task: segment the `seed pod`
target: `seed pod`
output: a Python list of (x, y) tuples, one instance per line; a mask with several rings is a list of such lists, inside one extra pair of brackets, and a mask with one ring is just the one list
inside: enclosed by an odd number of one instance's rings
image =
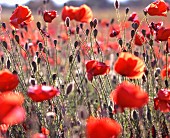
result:
[(93, 21), (90, 21), (90, 27), (93, 28), (94, 26), (94, 25)]
[(93, 23), (95, 29), (96, 27), (98, 22), (96, 18), (93, 20), (94, 25)]

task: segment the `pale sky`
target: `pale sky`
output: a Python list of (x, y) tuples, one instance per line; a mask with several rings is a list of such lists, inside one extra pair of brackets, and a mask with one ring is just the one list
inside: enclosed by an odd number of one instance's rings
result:
[[(15, 6), (15, 4), (18, 4), (23, 5), (29, 1), (32, 1), (30, 0), (0, 0), (0, 4), (3, 4), (11, 6)], [(53, 2), (54, 2), (58, 5), (62, 5), (70, 0), (53, 0)], [(126, 2), (129, 0), (118, 0), (121, 2)], [(110, 2), (114, 2), (116, 0), (107, 0)], [(74, 0), (77, 1), (82, 1), (80, 0)]]

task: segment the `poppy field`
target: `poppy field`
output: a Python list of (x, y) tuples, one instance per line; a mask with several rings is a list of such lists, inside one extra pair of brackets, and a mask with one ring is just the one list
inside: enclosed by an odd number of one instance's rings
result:
[(88, 5), (84, 4), (77, 7), (65, 4), (60, 13), (55, 9), (48, 8), (48, 0), (44, 0), (42, 9), (35, 13), (28, 6), (18, 5), (10, 14), (8, 19), (3, 20), (3, 7), (0, 7), (0, 39), (0, 138), (170, 138), (170, 90), (169, 86), (170, 82), (170, 25), (169, 14), (170, 6), (165, 0), (156, 0), (142, 9), (142, 15), (128, 8), (120, 11), (120, 4), (118, 0), (113, 3), (113, 9), (114, 17), (107, 19), (99, 16), (96, 18), (93, 9)]

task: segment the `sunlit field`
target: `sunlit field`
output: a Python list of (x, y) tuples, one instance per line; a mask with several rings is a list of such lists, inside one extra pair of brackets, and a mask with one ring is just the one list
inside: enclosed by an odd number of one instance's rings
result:
[(113, 9), (102, 10), (92, 8), (84, 4), (79, 7), (66, 5), (60, 10), (50, 9), (47, 1), (42, 2), (41, 9), (33, 12), (30, 7), (18, 5), (10, 11), (0, 7), (0, 114), (0, 138), (170, 138), (170, 90), (169, 86), (170, 80), (170, 25), (169, 4), (162, 0), (157, 0), (146, 7), (134, 8), (122, 8), (117, 0), (113, 4)]

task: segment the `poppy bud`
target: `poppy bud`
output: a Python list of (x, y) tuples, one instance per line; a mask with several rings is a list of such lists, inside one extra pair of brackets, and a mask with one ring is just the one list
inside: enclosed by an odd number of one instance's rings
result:
[(133, 29), (135, 29), (135, 31), (138, 27), (139, 26), (138, 23), (134, 22), (132, 24)]
[(147, 11), (145, 10), (143, 10), (145, 17), (147, 15)]
[(40, 31), (41, 27), (41, 23), (39, 22), (37, 22), (37, 27)]
[(152, 122), (151, 116), (151, 112), (149, 108), (148, 107), (147, 114), (147, 118), (149, 122)]
[(138, 57), (139, 56), (139, 52), (135, 51), (134, 50), (134, 55)]
[(5, 57), (1, 56), (1, 61), (3, 65), (4, 62), (4, 58)]
[(128, 6), (126, 9), (126, 14), (128, 14), (129, 10)]
[(146, 30), (142, 29), (142, 33), (145, 38), (146, 35)]
[(79, 34), (79, 27), (77, 25), (76, 29), (76, 33)]
[(15, 35), (15, 39), (18, 44), (19, 44), (19, 36), (17, 35)]
[(131, 30), (131, 38), (133, 38), (135, 34), (135, 30)]
[(69, 58), (69, 63), (71, 63), (73, 59), (73, 55), (70, 55)]
[(74, 89), (74, 84), (73, 83), (69, 83), (66, 89), (66, 95), (70, 94)]
[(37, 71), (37, 67), (36, 62), (33, 61), (32, 63), (33, 71), (36, 72)]
[(152, 46), (153, 46), (153, 40), (151, 38), (149, 41), (149, 45)]
[(169, 87), (168, 80), (165, 80), (165, 85), (167, 89)]
[(119, 45), (122, 46), (123, 44), (123, 40), (120, 38), (118, 41)]
[(90, 27), (93, 28), (94, 26), (94, 24), (92, 20), (90, 23)]
[(118, 0), (116, 0), (115, 3), (115, 5), (114, 5), (117, 10), (120, 6)]
[(5, 30), (6, 29), (6, 25), (3, 21), (2, 26)]
[(35, 80), (33, 79), (31, 79), (31, 83), (34, 87), (35, 83)]
[(96, 18), (93, 20), (94, 26), (95, 29), (97, 25), (97, 21), (98, 22)]
[(112, 18), (110, 22), (110, 24), (113, 24), (114, 22), (114, 18)]
[(136, 111), (134, 109), (133, 114), (133, 119), (136, 120), (138, 119), (138, 115)]
[(78, 41), (75, 41), (74, 46), (76, 49), (79, 43)]
[(57, 74), (53, 74), (52, 77), (53, 81), (56, 80)]
[(152, 127), (152, 138), (156, 138), (157, 134), (154, 124)]
[(7, 63), (7, 69), (10, 69), (10, 60), (8, 58)]
[(7, 50), (7, 45), (6, 41), (3, 41), (3, 45)]
[(81, 23), (80, 26), (81, 29), (83, 29), (83, 23)]
[(38, 43), (38, 44), (40, 51), (42, 50), (43, 46), (41, 42)]
[(54, 44), (56, 47), (57, 43), (57, 40), (54, 40)]
[(66, 26), (69, 27), (70, 23), (70, 18), (68, 17), (66, 17), (65, 22)]
[(86, 35), (88, 36), (89, 33), (89, 29), (86, 29)]
[(97, 37), (98, 31), (96, 28), (93, 32), (95, 39)]
[(40, 64), (41, 60), (41, 58), (39, 56), (37, 59), (37, 63)]
[(80, 55), (80, 51), (78, 51), (77, 54), (77, 60), (80, 64), (81, 60)]

